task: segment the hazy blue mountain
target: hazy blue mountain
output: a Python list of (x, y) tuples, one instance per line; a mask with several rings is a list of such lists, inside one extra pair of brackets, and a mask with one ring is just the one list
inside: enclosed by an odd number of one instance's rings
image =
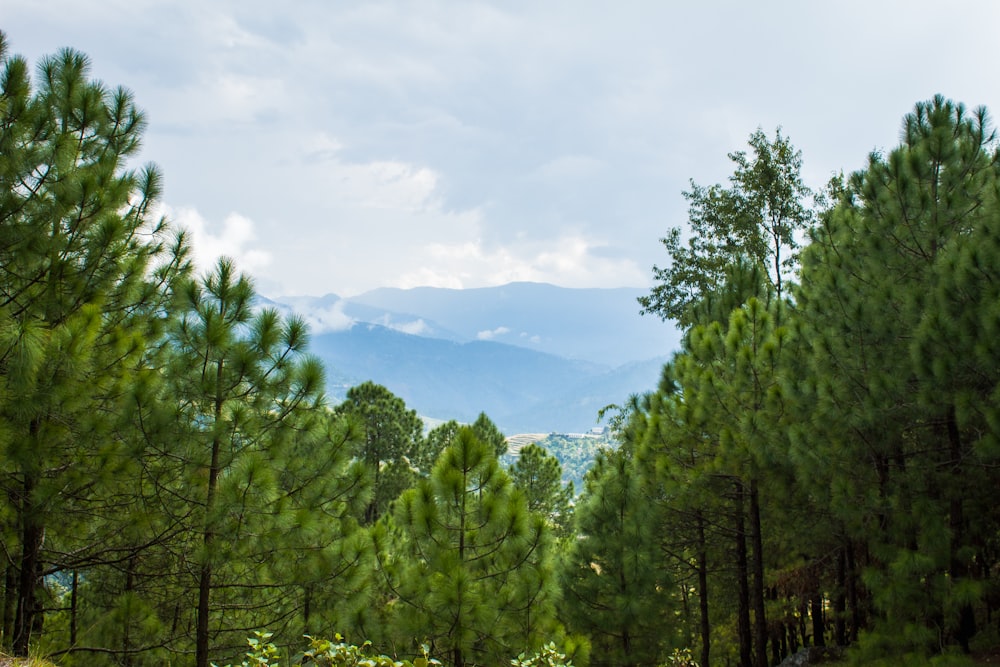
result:
[(447, 329), (437, 323), (419, 315), (403, 312), (398, 312), (340, 297), (334, 294), (329, 294), (321, 297), (303, 296), (282, 297), (275, 299), (259, 298), (263, 304), (275, 307), (287, 313), (295, 313), (304, 317), (309, 322), (312, 333), (344, 330), (358, 323), (369, 323), (415, 335), (458, 341), (466, 341), (468, 337)]
[(329, 392), (337, 399), (343, 398), (348, 388), (368, 379), (383, 385), (424, 416), (470, 422), (483, 410), (507, 433), (530, 432), (577, 432), (595, 426), (598, 409), (610, 403), (622, 403), (630, 394), (655, 389), (663, 359), (631, 364), (615, 369), (598, 364), (559, 357), (514, 346), (485, 341), (457, 342), (411, 335), (373, 324), (358, 324), (347, 330), (314, 334), (311, 349), (327, 366)]
[[(504, 417), (507, 422), (518, 427), (505, 432), (512, 434), (527, 432), (573, 433), (584, 432), (597, 425), (598, 411), (609, 405), (623, 405), (631, 395), (656, 390), (666, 358), (658, 358), (624, 365), (605, 373), (590, 377), (577, 384), (569, 385), (544, 400)], [(536, 425), (545, 427), (535, 430)]]
[(497, 287), (460, 290), (424, 287), (411, 289), (381, 288), (348, 299), (352, 304), (362, 304), (391, 312), (412, 314), (456, 333), (468, 340), (482, 339), (495, 341), (570, 358), (575, 358), (616, 366), (629, 362), (665, 356), (677, 349), (679, 336), (674, 328), (655, 317), (639, 315), (637, 297), (649, 293), (643, 288), (573, 289), (546, 284), (520, 282)]
[(285, 297), (265, 303), (303, 316), (312, 325), (312, 351), (326, 363), (330, 394), (341, 399), (348, 388), (368, 379), (384, 385), (425, 417), (471, 421), (483, 410), (506, 432), (581, 432), (595, 425), (598, 410), (611, 403), (623, 403), (629, 395), (655, 389), (663, 362), (678, 346), (677, 330), (655, 318), (639, 316), (636, 297), (647, 292), (642, 289), (570, 289), (535, 283), (514, 283), (500, 287), (464, 290), (429, 288), (376, 290), (354, 297)]

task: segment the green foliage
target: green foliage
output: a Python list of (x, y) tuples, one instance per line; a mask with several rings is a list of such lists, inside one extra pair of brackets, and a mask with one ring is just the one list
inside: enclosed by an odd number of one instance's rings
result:
[[(193, 654), (197, 665), (238, 651), (247, 627), (272, 628), (251, 638), (241, 665), (277, 667), (305, 632), (311, 645), (291, 661), (306, 665), (564, 665), (593, 663), (697, 665), (688, 647), (701, 639), (701, 662), (773, 663), (802, 645), (855, 643), (851, 663), (962, 665), (993, 605), (1000, 567), (1000, 465), (1000, 150), (987, 114), (938, 98), (917, 105), (904, 121), (901, 145), (830, 185), (797, 267), (799, 233), (812, 219), (798, 153), (783, 135), (751, 134), (749, 152), (735, 152), (728, 187), (690, 185), (690, 239), (673, 228), (664, 240), (670, 262), (642, 307), (685, 326), (684, 347), (665, 369), (658, 391), (630, 399), (607, 437), (546, 436), (501, 467), (507, 439), (484, 413), (469, 428), (450, 421), (425, 436), (416, 414), (384, 387), (364, 382), (333, 409), (323, 396), (323, 368), (309, 353), (305, 323), (257, 306), (253, 283), (226, 259), (201, 278), (191, 278), (186, 240), (151, 213), (161, 191), (155, 167), (131, 168), (145, 122), (128, 92), (90, 80), (88, 59), (68, 49), (41, 62), (34, 82), (23, 59), (8, 55), (0, 33), (0, 498), (3, 597), (0, 636), (19, 656), (40, 648), (72, 664), (153, 666)], [(310, 637), (330, 626), (373, 638), (360, 646)], [(573, 492), (582, 486), (573, 517), (578, 539), (567, 539)], [(406, 654), (406, 661), (377, 654), (375, 646)]]
[(801, 154), (778, 129), (772, 142), (760, 128), (749, 139), (752, 155), (739, 151), (728, 155), (736, 166), (728, 189), (717, 184), (706, 188), (692, 182), (690, 191), (683, 194), (690, 204), (689, 219), (691, 234), (686, 244), (682, 241), (680, 228), (674, 228), (661, 240), (671, 261), (666, 268), (653, 267), (654, 276), (658, 283), (648, 296), (638, 299), (644, 313), (654, 313), (687, 328), (699, 320), (696, 309), (727, 281), (727, 274), (738, 259), (762, 267), (780, 298), (788, 275), (795, 266), (797, 243), (796, 234), (810, 222), (813, 213), (802, 203), (811, 193), (801, 180)]
[[(276, 646), (270, 642), (273, 633), (257, 631), (254, 636), (246, 639), (250, 649), (246, 654), (246, 658), (241, 663), (239, 667), (280, 667), (280, 652)], [(211, 667), (217, 667), (213, 662)], [(225, 667), (233, 667), (231, 664)]]
[[(978, 321), (996, 308), (982, 299), (990, 281), (980, 268), (998, 228), (1000, 156), (985, 110), (972, 111), (939, 97), (919, 105), (905, 118), (902, 144), (887, 155), (872, 155), (866, 168), (850, 176), (838, 203), (823, 216), (803, 257), (802, 286), (798, 293), (806, 332), (813, 348), (811, 371), (815, 380), (807, 392), (812, 416), (826, 425), (831, 448), (820, 450), (833, 465), (810, 473), (831, 476), (831, 507), (855, 539), (866, 541), (876, 561), (868, 577), (882, 638), (901, 651), (926, 652), (954, 642), (966, 647), (974, 629), (979, 586), (966, 586), (967, 579), (990, 570), (982, 547), (995, 535), (996, 518), (987, 490), (996, 484), (987, 448), (976, 450), (996, 437), (988, 406), (995, 388), (996, 347), (980, 339)], [(814, 444), (798, 438), (799, 459), (816, 458)]]
[(349, 390), (344, 402), (335, 408), (335, 413), (352, 419), (361, 433), (354, 455), (367, 467), (372, 483), (372, 495), (360, 519), (366, 525), (370, 525), (387, 512), (390, 504), (406, 489), (414, 483), (418, 471), (414, 463), (427, 465), (427, 458), (420, 455), (423, 425), (415, 410), (407, 410), (404, 402), (384, 387), (371, 382), (365, 382)]
[(44, 591), (42, 575), (123, 560), (123, 554), (106, 549), (108, 541), (133, 523), (135, 506), (115, 500), (125, 496), (139, 471), (132, 453), (143, 444), (129, 427), (142, 377), (153, 383), (157, 338), (162, 334), (170, 288), (186, 274), (186, 244), (182, 238), (171, 240), (165, 221), (150, 213), (162, 190), (160, 174), (151, 166), (131, 170), (126, 162), (138, 152), (145, 121), (127, 89), (110, 89), (89, 77), (89, 59), (69, 49), (42, 60), (34, 83), (23, 58), (7, 55), (4, 41), (0, 46), (0, 344), (0, 486), (7, 501), (2, 520), (3, 552), (8, 554), (4, 636), (17, 655), (26, 656), (33, 631), (39, 627)]
[(516, 462), (508, 470), (514, 485), (523, 492), (527, 500), (529, 510), (546, 517), (552, 526), (554, 534), (560, 537), (569, 536), (572, 526), (572, 502), (574, 495), (574, 488), (572, 482), (565, 486), (562, 483), (562, 470), (557, 459), (536, 444), (530, 444), (520, 449)]
[(524, 653), (519, 654), (518, 656), (510, 661), (511, 667), (574, 667), (572, 661), (563, 654), (558, 651), (554, 643), (550, 642), (529, 656)]
[(690, 649), (686, 648), (682, 649), (674, 649), (673, 653), (667, 658), (667, 663), (673, 667), (699, 667), (698, 662), (694, 660)]
[(585, 481), (585, 489), (575, 513), (577, 538), (570, 546), (561, 566), (563, 596), (561, 615), (570, 630), (586, 635), (591, 640), (593, 664), (622, 665), (647, 664), (655, 661), (663, 644), (671, 641), (669, 631), (665, 631), (672, 607), (670, 594), (674, 589), (672, 582), (665, 580), (657, 566), (652, 523), (647, 521), (647, 506), (641, 494), (640, 480), (628, 449), (601, 452)]
[[(619, 444), (610, 433), (606, 432), (599, 435), (586, 434), (579, 436), (553, 433), (537, 440), (534, 444), (543, 449), (550, 455), (556, 458), (562, 470), (562, 481), (564, 485), (572, 484), (575, 490), (580, 490), (584, 487), (583, 479), (593, 462), (598, 452), (602, 449), (616, 448)], [(507, 454), (504, 459), (515, 464), (516, 460)]]
[(424, 477), (428, 476), (441, 453), (452, 442), (461, 426), (456, 420), (450, 420), (430, 430), (424, 439), (412, 462)]
[[(423, 655), (411, 661), (400, 661), (384, 655), (374, 655), (371, 650), (371, 642), (366, 640), (361, 647), (346, 643), (338, 632), (333, 641), (306, 636), (309, 641), (309, 647), (293, 664), (302, 666), (311, 665), (318, 667), (428, 667), (432, 665), (441, 665), (439, 661), (428, 657), (428, 647), (422, 647)], [(265, 632), (256, 632), (254, 637), (247, 639), (250, 649), (240, 667), (280, 667), (280, 651), (270, 640), (273, 634)]]
[(376, 528), (375, 536), (387, 587), (393, 599), (388, 609), (388, 622), (397, 646), (405, 646), (411, 637), (427, 637), (435, 654), (457, 666), (468, 663), (501, 664), (516, 646), (540, 645), (542, 636), (554, 629), (553, 606), (554, 590), (548, 530), (545, 520), (529, 512), (525, 499), (496, 461), (494, 448), (479, 440), (471, 428), (464, 427), (440, 457), (430, 477), (402, 495), (391, 519)]
[(497, 458), (501, 457), (507, 452), (507, 446), (506, 437), (484, 412), (481, 412), (471, 427), (477, 438), (489, 446), (493, 447), (494, 453)]
[(421, 656), (415, 658), (412, 662), (407, 660), (399, 661), (384, 655), (372, 655), (371, 642), (367, 641), (360, 647), (346, 643), (338, 633), (333, 641), (308, 637), (311, 647), (304, 653), (300, 664), (321, 667), (425, 667), (442, 664), (437, 660), (429, 657), (429, 646), (421, 645)]
[[(200, 538), (189, 557), (198, 567), (196, 630), (197, 664), (206, 665), (211, 636), (242, 627), (272, 625), (268, 612), (281, 615), (288, 600), (291, 569), (280, 555), (284, 546), (254, 536), (275, 534), (300, 512), (326, 510), (337, 516), (343, 508), (330, 475), (340, 475), (346, 452), (341, 448), (353, 437), (350, 430), (329, 429), (328, 415), (323, 403), (323, 371), (316, 360), (306, 353), (308, 337), (304, 322), (295, 318), (284, 320), (273, 309), (253, 310), (254, 292), (250, 279), (237, 274), (229, 261), (221, 260), (215, 270), (198, 281), (189, 281), (177, 292), (177, 321), (170, 334), (173, 356), (169, 370), (172, 419), (171, 427), (149, 437), (170, 439), (162, 445), (189, 475), (180, 486), (170, 476), (159, 481), (173, 492), (165, 511), (188, 512), (192, 519), (189, 529)], [(249, 618), (227, 613), (228, 622), (210, 622), (216, 606), (254, 609)], [(307, 535), (322, 541), (286, 545), (317, 549), (338, 533), (333, 522), (334, 534)], [(325, 449), (318, 469), (300, 467)], [(259, 587), (266, 583), (267, 594), (262, 597)], [(323, 485), (318, 497), (313, 483)]]

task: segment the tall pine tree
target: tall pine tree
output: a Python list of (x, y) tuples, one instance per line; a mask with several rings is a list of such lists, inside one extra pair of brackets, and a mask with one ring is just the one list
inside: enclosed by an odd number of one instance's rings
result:
[[(388, 618), (400, 644), (426, 637), (433, 653), (456, 667), (473, 664), (502, 665), (526, 648), (538, 648), (554, 628), (554, 577), (549, 553), (550, 539), (545, 520), (529, 511), (524, 497), (514, 486), (495, 458), (494, 447), (479, 440), (472, 429), (464, 426), (438, 460), (431, 475), (401, 497), (391, 520), (377, 530), (383, 545), (384, 573), (394, 598)], [(389, 546), (385, 541), (388, 532), (396, 537)]]
[[(4, 532), (4, 548), (12, 556), (7, 575), (5, 636), (16, 655), (26, 655), (43, 615), (44, 576), (117, 558), (104, 549), (106, 539), (120, 529), (121, 509), (112, 501), (118, 481), (129, 474), (135, 441), (121, 431), (122, 419), (132, 412), (130, 382), (147, 365), (147, 344), (161, 335), (169, 289), (184, 270), (184, 241), (171, 245), (164, 222), (150, 213), (160, 191), (160, 176), (153, 166), (130, 170), (126, 162), (138, 149), (145, 120), (126, 89), (110, 89), (89, 78), (89, 60), (70, 49), (41, 61), (34, 89), (23, 58), (9, 56), (0, 35), (0, 356), (0, 447), (3, 451), (0, 479), (10, 510)], [(101, 514), (109, 519), (103, 532), (91, 530)]]

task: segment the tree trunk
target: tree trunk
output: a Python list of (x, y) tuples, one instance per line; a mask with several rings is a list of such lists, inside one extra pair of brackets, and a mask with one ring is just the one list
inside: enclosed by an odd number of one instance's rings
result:
[(10, 641), (14, 633), (15, 616), (18, 596), (18, 583), (19, 579), (18, 570), (14, 563), (10, 562), (7, 567), (5, 573), (5, 585), (3, 607), (3, 614), (2, 629), (5, 646)]
[[(40, 577), (41, 563), (41, 551), (44, 535), (44, 529), (34, 505), (34, 497), (37, 480), (34, 472), (26, 472), (23, 487), (23, 495), (21, 509), (22, 516), (21, 555), (12, 651), (16, 657), (27, 657), (32, 631), (35, 626), (38, 609), (36, 592)], [(33, 423), (32, 430), (36, 432), (37, 428)]]
[[(201, 568), (199, 583), (199, 596), (197, 612), (196, 639), (196, 667), (208, 667), (209, 633), (209, 626), (208, 622), (212, 572), (211, 565), (206, 562)], [(206, 546), (210, 542), (206, 539)]]
[[(123, 656), (121, 660), (122, 667), (131, 667), (132, 663), (131, 642), (132, 604), (131, 596), (127, 597), (128, 610), (124, 617), (123, 622), (124, 629), (122, 641)], [(135, 583), (136, 556), (134, 552), (127, 563), (125, 587), (124, 590), (126, 594), (134, 593)]]
[(303, 611), (304, 635), (311, 635), (312, 631), (310, 624), (312, 593), (312, 585), (305, 585), (303, 592)]
[(747, 550), (745, 521), (744, 498), (744, 488), (741, 480), (736, 480), (735, 485), (735, 540), (738, 594), (737, 625), (740, 667), (752, 667), (752, 642), (750, 622), (750, 611), (749, 574)]
[(834, 640), (836, 645), (842, 647), (847, 645), (846, 620), (846, 610), (847, 564), (846, 545), (838, 549), (837, 562), (837, 589), (833, 601), (834, 617)]
[(696, 521), (698, 545), (697, 561), (699, 600), (700, 626), (701, 641), (702, 645), (700, 663), (701, 667), (710, 667), (710, 631), (708, 575), (707, 549), (703, 517), (699, 511), (696, 515)]
[(810, 602), (811, 606), (810, 612), (812, 623), (813, 645), (819, 647), (825, 646), (825, 628), (823, 602), (823, 595), (820, 590), (816, 590), (813, 594)]
[(767, 667), (768, 663), (767, 648), (768, 637), (764, 590), (763, 546), (758, 484), (756, 478), (750, 480), (750, 520), (752, 579), (751, 598), (754, 614), (754, 629), (755, 659), (757, 667)]
[[(196, 667), (209, 667), (209, 625), (210, 597), (212, 586), (211, 550), (215, 535), (213, 523), (214, 500), (220, 474), (221, 438), (217, 435), (212, 442), (211, 461), (209, 471), (205, 510), (205, 523), (203, 541), (205, 548), (204, 560), (200, 570), (196, 633)], [(217, 424), (221, 419), (224, 400), (221, 394), (217, 394), (215, 401), (215, 419)], [(217, 367), (217, 387), (221, 388), (223, 376), (223, 365), (220, 361)]]
[(79, 575), (77, 570), (74, 570), (72, 577), (71, 602), (70, 609), (70, 647), (76, 646), (77, 640), (77, 627), (78, 597)]
[[(951, 537), (949, 548), (950, 552), (950, 570), (953, 581), (957, 583), (968, 576), (968, 568), (959, 555), (959, 551), (964, 545), (964, 510), (962, 494), (954, 491), (955, 485), (950, 490), (949, 518)], [(950, 406), (947, 418), (947, 430), (951, 468), (957, 476), (961, 475), (964, 458), (964, 454), (954, 406)], [(963, 652), (967, 654), (971, 652), (969, 641), (978, 632), (973, 607), (967, 602), (959, 609), (959, 622), (956, 634), (956, 638)]]
[(847, 639), (852, 644), (857, 642), (862, 623), (862, 615), (857, 587), (857, 569), (853, 542), (849, 541), (846, 546), (846, 588), (847, 600), (851, 621)]

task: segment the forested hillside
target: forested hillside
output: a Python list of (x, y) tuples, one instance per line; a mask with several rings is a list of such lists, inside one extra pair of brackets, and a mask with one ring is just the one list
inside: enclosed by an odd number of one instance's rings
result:
[(579, 467), (567, 442), (523, 443), (509, 464), (507, 439), (487, 413), (426, 430), (413, 408), (383, 385), (362, 381), (333, 402), (304, 321), (257, 305), (253, 279), (225, 258), (204, 274), (192, 270), (188, 238), (154, 213), (163, 178), (153, 165), (132, 165), (146, 121), (129, 92), (91, 79), (86, 56), (67, 49), (32, 67), (7, 51), (0, 36), (0, 525), (3, 652), (46, 656), (60, 665), (196, 665), (241, 663), (251, 637), (254, 665), (305, 664), (303, 650), (356, 657), (312, 664), (362, 664), (356, 654), (383, 654), (418, 665), (773, 665), (805, 646), (838, 648), (855, 665), (965, 665), (999, 645), (1000, 519), (994, 495), (1000, 479), (1000, 154), (988, 114), (936, 96), (906, 114), (900, 144), (814, 194), (801, 182), (801, 155), (782, 133), (752, 133), (746, 150), (734, 152), (728, 184), (690, 186), (688, 227), (668, 230), (654, 289), (633, 307), (676, 323), (684, 333), (681, 350), (664, 366), (658, 390), (622, 398), (612, 420), (613, 446), (600, 447), (580, 487), (563, 485), (561, 460)]

